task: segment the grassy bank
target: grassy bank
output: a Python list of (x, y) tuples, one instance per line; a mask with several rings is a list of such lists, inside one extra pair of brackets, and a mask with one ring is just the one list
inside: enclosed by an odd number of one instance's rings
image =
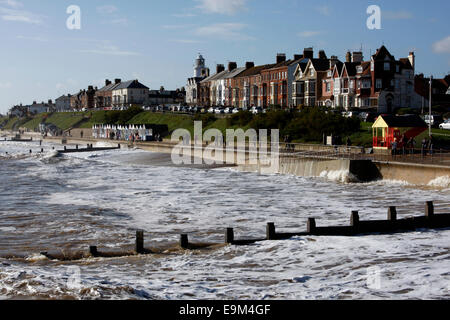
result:
[[(63, 130), (74, 128), (91, 128), (95, 124), (105, 123), (112, 124), (134, 124), (167, 125), (169, 134), (178, 129), (187, 129), (193, 136), (194, 126), (194, 121), (202, 121), (204, 131), (213, 128), (218, 129), (225, 135), (227, 129), (241, 129), (246, 130), (250, 128), (259, 129), (280, 129), (280, 138), (283, 142), (285, 136), (290, 135), (292, 142), (305, 143), (322, 143), (323, 133), (339, 135), (344, 143), (349, 137), (353, 145), (368, 147), (372, 147), (372, 123), (366, 123), (353, 119), (347, 119), (337, 115), (329, 115), (316, 110), (306, 110), (301, 113), (292, 114), (283, 112), (271, 112), (267, 114), (254, 115), (247, 113), (234, 114), (226, 118), (217, 119), (214, 114), (189, 115), (166, 113), (155, 113), (136, 109), (125, 112), (113, 111), (78, 112), (62, 113), (40, 114), (30, 118), (5, 118), (0, 120), (6, 130), (18, 130), (20, 126), (36, 132), (40, 123), (52, 124)], [(435, 136), (436, 142), (442, 145), (450, 145), (449, 131), (433, 129), (433, 134), (443, 134)], [(427, 136), (427, 132), (416, 138), (419, 145), (423, 138)]]

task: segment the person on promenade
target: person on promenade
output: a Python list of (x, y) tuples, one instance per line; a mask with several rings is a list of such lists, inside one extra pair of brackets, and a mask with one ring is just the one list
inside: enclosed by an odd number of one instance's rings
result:
[(84, 134), (83, 129), (80, 133), (81, 138), (83, 138)]
[(392, 144), (392, 155), (395, 159), (396, 154), (397, 156), (397, 151), (398, 143), (396, 138)]
[(423, 157), (427, 155), (428, 142), (426, 138), (425, 137), (422, 141), (422, 155)]
[(402, 154), (404, 157), (406, 153), (406, 149), (407, 139), (405, 134), (403, 134), (400, 140), (400, 146), (402, 149)]

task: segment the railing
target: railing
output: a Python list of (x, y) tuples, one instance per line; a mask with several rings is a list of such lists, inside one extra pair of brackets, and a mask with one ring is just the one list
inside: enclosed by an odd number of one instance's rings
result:
[(282, 143), (280, 146), (280, 155), (290, 157), (305, 158), (328, 159), (339, 159), (362, 160), (371, 160), (377, 162), (397, 162), (417, 164), (426, 164), (450, 166), (450, 151), (441, 149), (436, 150), (424, 149), (414, 149), (408, 148), (396, 150), (395, 152), (381, 154), (377, 153), (371, 154), (366, 153), (364, 148), (356, 147), (337, 146), (331, 147), (321, 146), (329, 149), (306, 150), (305, 146), (309, 145)]

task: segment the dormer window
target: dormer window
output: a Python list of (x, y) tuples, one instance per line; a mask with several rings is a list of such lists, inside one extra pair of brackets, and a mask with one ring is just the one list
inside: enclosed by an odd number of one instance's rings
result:
[(311, 68), (310, 71), (310, 75), (313, 76), (314, 76), (314, 69)]
[(388, 62), (384, 63), (384, 69), (385, 71), (389, 71), (390, 69), (390, 64), (391, 63)]
[(364, 72), (363, 71), (363, 70), (362, 66), (358, 66), (357, 68), (357, 72), (360, 73)]
[(332, 71), (331, 70), (329, 71), (328, 72), (327, 76), (330, 77), (332, 76)]

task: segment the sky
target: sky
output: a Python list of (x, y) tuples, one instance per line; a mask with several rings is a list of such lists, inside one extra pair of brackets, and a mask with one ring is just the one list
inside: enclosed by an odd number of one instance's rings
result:
[[(450, 2), (446, 0), (412, 1), (401, 0), (391, 1), (340, 0), (316, 1), (293, 0), (97, 0), (0, 0), (0, 113), (4, 113), (15, 104), (27, 104), (54, 99), (64, 94), (73, 94), (92, 85), (101, 88), (106, 79), (138, 80), (152, 89), (174, 89), (184, 86), (188, 77), (193, 77), (193, 62), (199, 52), (205, 57), (207, 65), (213, 73), (216, 65), (236, 61), (240, 67), (247, 61), (263, 64), (273, 63), (277, 53), (286, 53), (288, 58), (308, 47), (313, 47), (316, 55), (319, 50), (325, 50), (328, 56), (335, 55), (344, 61), (347, 50), (363, 50), (366, 61), (383, 43), (396, 58), (407, 57), (410, 50), (416, 53), (416, 72), (441, 78), (450, 72)], [(369, 15), (366, 8), (376, 4), (381, 10), (381, 29), (370, 30), (367, 26)], [(72, 5), (80, 7), (80, 29), (69, 29), (67, 8)]]

